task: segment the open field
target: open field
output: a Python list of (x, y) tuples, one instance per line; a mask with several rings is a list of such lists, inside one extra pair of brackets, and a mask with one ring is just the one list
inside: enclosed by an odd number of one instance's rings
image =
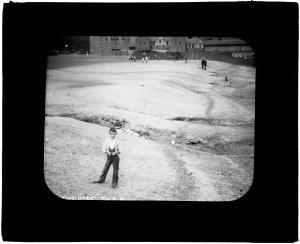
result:
[[(255, 68), (235, 65), (209, 60), (207, 69), (202, 71), (200, 61), (151, 61), (147, 64), (139, 62), (128, 62), (127, 57), (107, 57), (71, 55), (49, 56), (47, 76), (45, 140), (45, 179), (48, 186), (55, 194), (63, 198), (82, 197), (97, 199), (110, 198), (130, 200), (187, 200), (210, 201), (228, 201), (237, 199), (247, 192), (252, 183), (254, 163)], [(111, 190), (112, 167), (110, 170), (105, 184), (91, 184), (92, 180), (97, 180), (105, 163), (105, 157), (101, 151), (103, 141), (108, 136), (108, 127), (113, 124), (118, 125), (118, 136), (121, 143), (121, 156), (119, 176), (119, 187)], [(230, 87), (224, 80), (226, 74), (232, 83)]]

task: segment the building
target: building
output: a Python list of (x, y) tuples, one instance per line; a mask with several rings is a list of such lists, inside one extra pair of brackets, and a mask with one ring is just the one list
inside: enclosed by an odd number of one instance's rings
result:
[(64, 36), (66, 37), (62, 37), (55, 39), (54, 40), (54, 41), (50, 48), (53, 50), (58, 50), (60, 51), (67, 50), (70, 52), (75, 52), (73, 53), (80, 52), (85, 53), (89, 51), (90, 49), (90, 41), (88, 36)]
[(232, 38), (212, 37), (200, 37), (203, 41), (204, 45), (204, 51), (207, 52), (252, 52), (252, 48), (244, 41), (242, 39), (236, 38)]
[(134, 50), (141, 51), (171, 52), (178, 52), (186, 56), (190, 59), (200, 59), (205, 53), (228, 52), (247, 52), (252, 51), (251, 47), (243, 40), (236, 38), (208, 37), (150, 37), (142, 36), (138, 37), (126, 36), (90, 36), (89, 40), (90, 42), (90, 53), (93, 53), (103, 55), (130, 55)]
[(185, 53), (185, 37), (138, 37), (136, 41), (136, 50), (145, 51), (168, 52), (176, 52)]
[(86, 52), (87, 51), (91, 48), (89, 46), (90, 44), (88, 36), (71, 36), (70, 38), (69, 36), (70, 44), (70, 45), (74, 51), (76, 51), (81, 50)]
[(131, 36), (130, 38), (129, 36), (129, 51), (128, 49), (129, 54), (133, 54), (131, 53), (136, 50), (136, 45), (137, 37), (135, 37)]
[(178, 52), (184, 55), (186, 51), (186, 37), (171, 37), (169, 41), (168, 50), (170, 52)]
[(150, 51), (152, 49), (152, 45), (151, 38), (149, 37), (143, 37), (141, 36), (136, 38), (136, 42), (135, 47), (136, 45), (136, 50), (141, 51)]
[(90, 41), (90, 53), (99, 54), (101, 54), (100, 49), (100, 36), (91, 36), (89, 37)]
[(185, 55), (186, 47), (186, 37), (147, 37), (143, 36), (137, 37), (108, 36), (107, 36), (90, 36), (90, 53), (93, 53), (103, 55), (126, 55), (131, 54), (134, 50), (143, 51), (169, 52), (178, 52)]
[(127, 55), (131, 54), (135, 50), (142, 51), (173, 52), (179, 52), (183, 54), (185, 53), (185, 37), (142, 37), (144, 36), (136, 37), (112, 36), (90, 36), (90, 53), (93, 53), (103, 55)]
[(152, 44), (152, 50), (158, 52), (167, 52), (168, 50), (168, 49), (170, 42), (170, 37), (153, 37), (151, 38)]
[(185, 41), (185, 47), (186, 45), (185, 53), (189, 60), (190, 59), (198, 59), (203, 56), (204, 48), (203, 40), (198, 37), (187, 37)]
[(98, 54), (103, 55), (129, 55), (131, 51), (135, 50), (135, 48), (136, 38), (132, 37), (124, 36), (90, 36), (90, 53)]

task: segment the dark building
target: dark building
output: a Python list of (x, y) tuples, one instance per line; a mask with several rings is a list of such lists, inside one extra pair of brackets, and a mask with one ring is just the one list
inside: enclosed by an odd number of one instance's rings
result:
[(103, 55), (127, 55), (131, 54), (135, 50), (142, 51), (173, 52), (179, 52), (183, 54), (185, 53), (185, 37), (142, 37), (144, 36), (136, 37), (109, 36), (89, 36), (90, 46), (90, 53), (93, 53)]
[(80, 52), (85, 53), (89, 51), (90, 49), (90, 41), (88, 36), (66, 36), (62, 37), (55, 37), (53, 38), (53, 42), (49, 47), (49, 51), (52, 52), (55, 50), (56, 50), (61, 53), (66, 52), (73, 53)]
[(203, 39), (205, 53), (206, 52), (252, 52), (251, 48), (246, 42), (241, 39), (237, 38), (233, 38), (211, 37), (201, 37), (202, 41)]
[(137, 37), (136, 40), (136, 50), (141, 51), (151, 51), (153, 47), (152, 38), (150, 37)]
[(136, 42), (135, 37), (121, 36), (90, 36), (89, 41), (90, 39), (90, 53), (98, 54), (103, 55), (129, 55), (131, 51), (135, 50), (136, 46), (135, 42)]
[[(252, 51), (251, 47), (247, 43), (240, 39), (234, 38), (206, 37), (150, 37), (142, 36), (138, 37), (126, 36), (89, 36), (89, 46), (90, 53), (93, 53), (101, 55), (130, 55), (134, 50), (141, 51), (171, 52), (176, 52), (186, 56), (190, 59), (198, 59), (206, 53), (233, 52), (247, 52)], [(79, 38), (78, 43), (86, 43), (86, 39), (82, 38)]]
[(169, 39), (168, 50), (170, 52), (178, 52), (184, 55), (186, 51), (186, 46), (185, 41), (186, 43), (186, 37), (172, 37)]
[(185, 53), (185, 37), (138, 37), (136, 41), (136, 44), (137, 50), (146, 51), (167, 52), (176, 52)]
[(202, 39), (201, 39), (198, 37), (189, 37), (185, 39), (186, 51), (185, 53), (188, 59), (198, 59), (202, 57), (204, 52), (204, 47)]
[(90, 43), (89, 38), (88, 36), (74, 36), (70, 37), (70, 45), (76, 52), (76, 50), (89, 51), (90, 47)]
[(152, 50), (158, 52), (165, 52), (169, 51), (170, 41), (170, 37), (152, 37)]

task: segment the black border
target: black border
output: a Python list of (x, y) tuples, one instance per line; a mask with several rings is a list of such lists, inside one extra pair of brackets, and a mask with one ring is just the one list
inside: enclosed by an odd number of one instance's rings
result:
[[(297, 155), (298, 143), (297, 139), (298, 51), (298, 3), (227, 2), (227, 3), (97, 3), (84, 4), (76, 3), (5, 3), (3, 13), (3, 121), (2, 236), (4, 241), (186, 241), (293, 242), (298, 240), (298, 172)], [(57, 38), (66, 35), (106, 35), (218, 36), (228, 36), (241, 38), (251, 45), (256, 55), (257, 78), (256, 89), (255, 166), (254, 182), (248, 193), (239, 200), (232, 202), (127, 202), (77, 201), (64, 201), (51, 193), (44, 182), (43, 169), (43, 151), (45, 87), (47, 50)]]

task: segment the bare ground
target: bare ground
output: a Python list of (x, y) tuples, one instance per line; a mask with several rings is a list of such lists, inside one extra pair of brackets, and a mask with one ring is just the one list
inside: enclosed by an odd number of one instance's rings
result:
[[(199, 68), (200, 64), (193, 60), (188, 63), (168, 61), (154, 61), (147, 64), (114, 61), (100, 62), (94, 57), (88, 64), (58, 68), (49, 69), (47, 76), (45, 143), (45, 179), (48, 186), (57, 196), (64, 198), (147, 200), (175, 200), (228, 201), (237, 199), (246, 193), (250, 187), (253, 179), (254, 149), (254, 114), (255, 68), (236, 66), (214, 61), (209, 62), (208, 70), (204, 71)], [(119, 188), (110, 189), (112, 170), (110, 170), (105, 184), (92, 184), (98, 177), (105, 163), (105, 158), (101, 151), (103, 140), (107, 137), (108, 127), (113, 124), (119, 127), (119, 137), (122, 147), (119, 177)], [(224, 81), (225, 72), (233, 84), (229, 87)], [(60, 57), (52, 57), (51, 62), (58, 62)], [(75, 62), (76, 58), (69, 57), (69, 63)]]

